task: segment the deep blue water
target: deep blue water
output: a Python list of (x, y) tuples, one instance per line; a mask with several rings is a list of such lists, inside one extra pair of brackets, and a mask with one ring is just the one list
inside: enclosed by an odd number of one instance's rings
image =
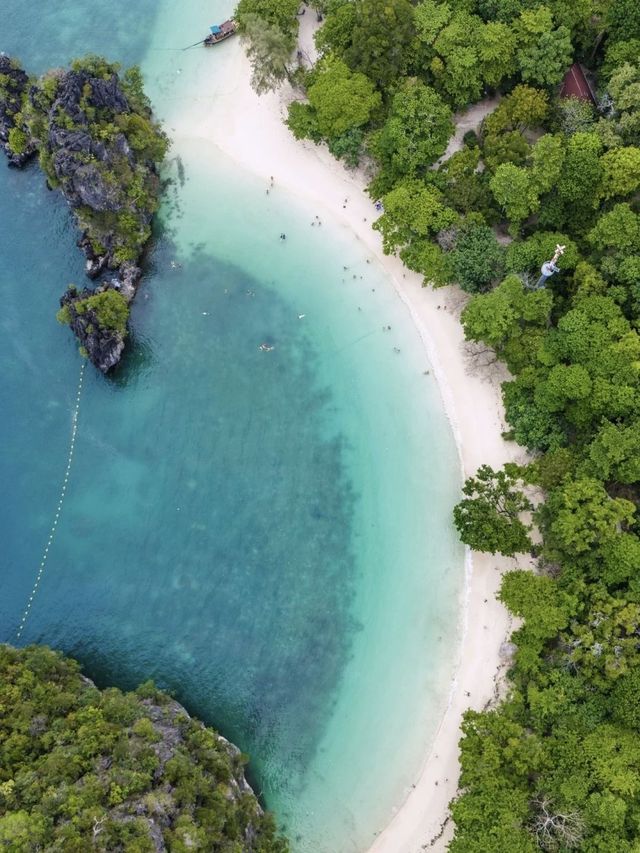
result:
[[(211, 259), (199, 253), (167, 277), (154, 272), (154, 266), (170, 267), (171, 242), (159, 239), (135, 308), (136, 340), (120, 371), (108, 380), (89, 370), (85, 381), (71, 483), (55, 544), (23, 640), (46, 642), (88, 661), (99, 681), (132, 687), (151, 676), (186, 700), (193, 712), (215, 720), (226, 732), (260, 751), (277, 727), (293, 734), (300, 755), (313, 731), (308, 715), (323, 714), (346, 655), (353, 565), (350, 538), (352, 488), (344, 473), (342, 440), (328, 424), (329, 390), (318, 386), (311, 369), (313, 355), (301, 324), (296, 337), (278, 335), (290, 313), (276, 292), (223, 264), (211, 271)], [(5, 307), (0, 360), (6, 365), (0, 390), (3, 481), (9, 486), (3, 516), (6, 567), (9, 571), (0, 605), (3, 640), (11, 640), (53, 519), (64, 469), (80, 358), (71, 337), (55, 321), (56, 300), (68, 281), (82, 281), (82, 266), (67, 208), (56, 195), (47, 193), (36, 168), (26, 173), (0, 170), (0, 191), (15, 192), (14, 218), (0, 233)], [(279, 345), (267, 358), (255, 342), (278, 339)], [(304, 709), (290, 703), (291, 680), (298, 684)], [(237, 705), (256, 708), (249, 721), (236, 714)], [(200, 679), (197, 662), (206, 660), (208, 679)], [(305, 604), (314, 596), (322, 603), (310, 613)], [(170, 290), (169, 305), (159, 299)], [(206, 291), (214, 281), (216, 297)]]

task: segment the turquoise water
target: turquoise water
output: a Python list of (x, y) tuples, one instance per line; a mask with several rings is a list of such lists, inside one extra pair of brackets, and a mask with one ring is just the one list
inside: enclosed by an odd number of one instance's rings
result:
[[(363, 852), (412, 783), (446, 700), (455, 650), (462, 558), (449, 518), (460, 485), (456, 450), (424, 352), (409, 317), (384, 275), (342, 227), (323, 214), (323, 229), (308, 228), (314, 212), (279, 190), (266, 196), (262, 181), (237, 169), (203, 140), (182, 140), (167, 169), (168, 189), (153, 250), (133, 314), (134, 343), (119, 373), (108, 380), (87, 368), (81, 400), (73, 466), (63, 510), (40, 587), (21, 641), (47, 643), (76, 656), (99, 683), (131, 687), (150, 676), (252, 755), (251, 778), (299, 851)], [(80, 363), (74, 342), (54, 319), (58, 295), (69, 281), (82, 282), (82, 267), (67, 209), (33, 167), (24, 174), (0, 168), (0, 197), (11, 214), (0, 219), (0, 284), (3, 296), (0, 343), (0, 478), (2, 482), (0, 640), (13, 641), (51, 528), (66, 467)], [(175, 53), (162, 50), (175, 19), (175, 38), (197, 41), (198, 2), (173, 11), (166, 3), (61, 3), (48, 13), (8, 0), (0, 46), (37, 71), (64, 62), (79, 49), (107, 50), (112, 58), (142, 62), (156, 100), (172, 97), (164, 83), (175, 70)]]

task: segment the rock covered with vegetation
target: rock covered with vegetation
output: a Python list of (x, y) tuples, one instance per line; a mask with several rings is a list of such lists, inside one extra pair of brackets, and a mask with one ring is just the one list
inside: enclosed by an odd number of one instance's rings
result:
[(145, 853), (201, 851), (227, 853), (286, 853), (286, 843), (276, 836), (271, 818), (264, 814), (243, 775), (244, 758), (235, 747), (211, 729), (190, 718), (184, 708), (148, 683), (131, 694), (114, 689), (99, 690), (81, 674), (78, 663), (44, 647), (34, 646), (19, 650), (3, 644), (0, 648), (0, 848), (18, 853), (34, 850), (88, 850)]
[[(36, 152), (50, 187), (61, 191), (72, 209), (82, 234), (78, 244), (86, 256), (86, 270), (89, 278), (106, 278), (106, 287), (120, 293), (126, 306), (132, 301), (141, 275), (141, 258), (151, 234), (152, 219), (158, 205), (160, 184), (156, 166), (162, 161), (168, 146), (167, 138), (153, 118), (138, 69), (132, 68), (120, 75), (118, 65), (93, 55), (74, 61), (69, 70), (59, 69), (49, 72), (39, 79), (29, 79), (16, 61), (2, 55), (0, 59), (0, 137), (12, 165), (21, 166)], [(105, 328), (94, 323), (71, 324), (82, 346), (96, 366), (104, 372), (116, 365), (123, 350), (127, 323)], [(62, 319), (70, 318), (68, 293), (63, 299)], [(93, 333), (101, 340), (92, 340)]]
[(96, 365), (102, 366), (107, 369), (118, 361), (124, 348), (124, 339), (126, 335), (129, 306), (127, 301), (120, 291), (111, 287), (99, 287), (95, 291), (85, 288), (80, 292), (72, 284), (61, 298), (61, 308), (57, 315), (58, 320), (62, 323), (68, 324), (83, 347), (83, 353)]
[(0, 54), (0, 142), (9, 160), (10, 166), (21, 167), (35, 154), (35, 147), (32, 143), (28, 144), (20, 124), (21, 109), (27, 90), (29, 80), (27, 75), (17, 62), (4, 54)]

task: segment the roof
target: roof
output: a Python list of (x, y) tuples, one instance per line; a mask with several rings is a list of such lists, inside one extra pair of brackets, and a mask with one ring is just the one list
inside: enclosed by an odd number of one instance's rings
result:
[(567, 72), (562, 83), (560, 93), (560, 97), (574, 97), (584, 101), (588, 101), (596, 105), (597, 103), (595, 96), (579, 63), (574, 63)]

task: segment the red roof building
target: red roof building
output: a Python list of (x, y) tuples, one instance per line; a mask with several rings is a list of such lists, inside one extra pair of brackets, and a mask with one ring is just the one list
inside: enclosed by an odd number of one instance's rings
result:
[(579, 63), (574, 63), (567, 72), (562, 83), (560, 93), (560, 97), (573, 97), (590, 102), (597, 106), (597, 102), (595, 96)]

